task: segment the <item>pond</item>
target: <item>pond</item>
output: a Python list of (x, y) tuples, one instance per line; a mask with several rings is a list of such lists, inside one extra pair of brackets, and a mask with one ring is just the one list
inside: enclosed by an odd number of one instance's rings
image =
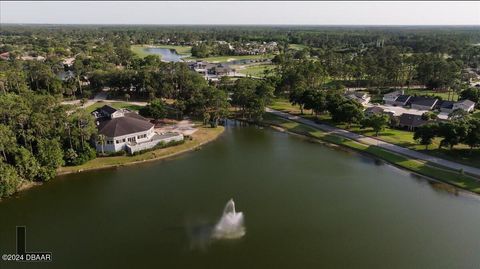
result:
[[(15, 225), (27, 225), (27, 250), (53, 252), (53, 263), (35, 263), (35, 268), (314, 268), (477, 268), (480, 262), (480, 200), (475, 196), (458, 192), (359, 154), (331, 148), (291, 135), (253, 126), (239, 126), (231, 124), (220, 138), (199, 150), (169, 160), (136, 166), (82, 173), (58, 177), (49, 183), (22, 193), (0, 203), (0, 253), (15, 253)], [(227, 240), (211, 239), (209, 232), (222, 215), (223, 208), (230, 198), (234, 199), (237, 211), (244, 212), (245, 235), (238, 239)], [(5, 268), (32, 268), (24, 264), (9, 263)]]
[(160, 56), (162, 61), (169, 62), (180, 62), (184, 56), (177, 54), (176, 50), (172, 49), (164, 48), (142, 48), (149, 54), (153, 54), (158, 55)]

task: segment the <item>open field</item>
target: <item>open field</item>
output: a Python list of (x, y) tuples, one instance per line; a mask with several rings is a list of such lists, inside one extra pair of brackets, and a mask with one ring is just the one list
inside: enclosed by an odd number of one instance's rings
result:
[(457, 101), (458, 99), (458, 95), (452, 92), (450, 92), (450, 97), (448, 92), (439, 92), (431, 90), (423, 89), (406, 89), (405, 92), (405, 94), (416, 95), (423, 95), (432, 96), (437, 96), (442, 98), (442, 100), (450, 100)]
[(274, 69), (275, 66), (270, 64), (269, 65), (263, 64), (259, 64), (261, 65), (247, 65), (245, 68), (245, 69), (238, 70), (238, 72), (243, 74), (256, 77), (260, 77), (264, 75), (264, 71), (266, 70), (270, 70)]
[[(327, 114), (319, 115), (317, 119), (311, 113), (309, 110), (304, 110), (304, 114), (302, 117), (314, 120), (319, 120), (324, 123), (353, 132), (367, 136), (370, 136), (396, 145), (415, 150), (434, 156), (474, 167), (480, 167), (480, 149), (471, 150), (467, 145), (460, 144), (455, 146), (453, 150), (445, 148), (439, 149), (440, 142), (441, 138), (435, 138), (430, 146), (426, 150), (424, 145), (421, 145), (413, 139), (413, 132), (390, 128), (386, 128), (376, 136), (372, 129), (370, 128), (361, 129), (358, 124), (352, 124), (347, 130), (346, 125), (332, 122), (330, 115)], [(274, 109), (297, 115), (301, 114), (298, 106), (293, 106), (285, 99), (277, 99), (270, 107)], [(479, 111), (474, 116), (480, 116)]]
[(302, 50), (306, 48), (308, 48), (308, 46), (301, 44), (289, 44), (289, 48), (295, 50)]
[(329, 134), (306, 125), (281, 118), (273, 114), (267, 113), (263, 122), (267, 125), (277, 126), (287, 131), (303, 135), (333, 144), (344, 146), (351, 149), (369, 154), (377, 157), (395, 165), (409, 170), (450, 184), (476, 193), (480, 193), (480, 182), (474, 178), (460, 173), (456, 171), (441, 168), (433, 166), (423, 161), (415, 160), (390, 152), (375, 146), (370, 146), (345, 138)]
[(149, 161), (158, 160), (180, 154), (194, 149), (217, 138), (224, 130), (223, 125), (216, 128), (200, 127), (192, 136), (192, 140), (187, 140), (182, 144), (170, 147), (149, 151), (142, 154), (131, 156), (123, 156), (99, 157), (89, 161), (84, 164), (76, 166), (72, 166), (60, 167), (57, 171), (58, 175), (84, 171), (129, 165)]

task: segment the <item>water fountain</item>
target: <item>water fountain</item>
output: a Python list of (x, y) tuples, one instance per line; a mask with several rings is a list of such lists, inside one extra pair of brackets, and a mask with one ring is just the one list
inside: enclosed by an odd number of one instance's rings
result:
[(232, 198), (227, 203), (224, 210), (223, 214), (221, 218), (214, 228), (212, 235), (213, 238), (218, 239), (234, 239), (242, 237), (245, 233), (245, 229), (243, 224), (244, 220), (243, 212), (235, 212), (235, 204)]

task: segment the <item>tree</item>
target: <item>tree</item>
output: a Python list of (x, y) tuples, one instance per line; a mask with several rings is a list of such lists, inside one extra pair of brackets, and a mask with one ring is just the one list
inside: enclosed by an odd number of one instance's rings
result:
[(434, 120), (438, 118), (437, 114), (434, 113), (430, 111), (426, 111), (428, 112), (423, 113), (421, 117), (423, 121), (424, 120), (426, 121), (433, 120)]
[(448, 116), (450, 120), (459, 120), (468, 118), (469, 116), (468, 112), (462, 109), (457, 109), (453, 111), (448, 115)]
[(40, 168), (40, 166), (38, 162), (30, 151), (23, 147), (20, 147), (15, 154), (15, 166), (18, 173), (20, 177), (30, 181), (36, 180), (35, 179), (39, 172)]
[(438, 125), (434, 123), (430, 123), (419, 127), (415, 130), (414, 137), (415, 140), (419, 140), (420, 144), (425, 145), (425, 149), (428, 149), (428, 146), (432, 143), (433, 139), (437, 134), (438, 130)]
[(101, 145), (101, 150), (103, 156), (104, 154), (104, 146), (106, 143), (106, 136), (102, 134), (99, 134), (97, 137), (97, 143)]
[(472, 150), (475, 147), (480, 147), (480, 119), (477, 119), (473, 118), (469, 120), (468, 125), (468, 130), (466, 135), (462, 141), (464, 144), (469, 145)]
[(11, 165), (0, 161), (0, 197), (3, 197), (8, 196), (16, 192), (21, 183), (21, 179), (18, 174), (15, 168)]
[(338, 108), (333, 111), (332, 118), (335, 122), (343, 122), (347, 124), (347, 129), (349, 129), (351, 124), (360, 122), (363, 118), (364, 116), (363, 111), (358, 103), (348, 100), (340, 105)]
[(371, 127), (374, 131), (375, 132), (375, 136), (378, 136), (378, 133), (382, 130), (388, 125), (389, 121), (389, 116), (384, 114), (374, 114), (374, 115), (364, 118), (361, 122), (363, 128), (367, 127)]
[(462, 91), (460, 94), (461, 99), (467, 99), (474, 102), (478, 104), (480, 104), (480, 89), (472, 87)]
[(449, 146), (451, 149), (465, 139), (468, 130), (468, 126), (465, 121), (452, 121), (450, 122), (444, 122), (439, 124), (438, 131), (438, 136), (443, 138), (439, 146), (440, 148), (444, 146)]
[(327, 110), (327, 103), (326, 92), (322, 90), (309, 90), (305, 92), (306, 97), (305, 98), (305, 107), (306, 109), (310, 109), (317, 115)]
[(152, 100), (149, 104), (140, 110), (140, 114), (144, 116), (153, 118), (156, 120), (160, 119), (165, 117), (167, 113), (167, 107), (165, 103), (162, 99), (156, 99)]
[(52, 139), (50, 140), (44, 139), (38, 141), (38, 148), (37, 159), (41, 167), (40, 167), (39, 171), (38, 176), (41, 180), (46, 181), (55, 177), (56, 173), (56, 169), (64, 164), (63, 155), (63, 151), (59, 142), (57, 139)]
[(7, 155), (6, 153), (11, 150), (14, 146), (16, 142), (15, 135), (13, 131), (7, 126), (3, 124), (0, 124), (0, 151), (5, 162), (7, 162)]

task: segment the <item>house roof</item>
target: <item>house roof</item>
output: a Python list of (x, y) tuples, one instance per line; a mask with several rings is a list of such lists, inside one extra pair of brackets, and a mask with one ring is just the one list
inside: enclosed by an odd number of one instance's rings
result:
[(473, 105), (475, 105), (475, 102), (471, 101), (467, 99), (463, 99), (465, 100), (461, 100), (456, 103), (456, 104), (460, 104), (465, 106), (470, 107)]
[(405, 113), (401, 115), (399, 119), (399, 124), (404, 126), (417, 127), (421, 126), (427, 123), (427, 121), (422, 119), (422, 116), (413, 114), (411, 114)]
[(91, 113), (95, 112), (106, 113), (110, 115), (111, 114), (115, 113), (118, 110), (108, 105), (105, 105), (100, 108), (98, 108)]
[(154, 125), (147, 120), (141, 116), (132, 112), (128, 112), (130, 113), (125, 113), (123, 117), (121, 117), (99, 121), (98, 132), (108, 137), (116, 137), (144, 131), (151, 129)]
[(438, 107), (448, 109), (452, 109), (453, 107), (454, 102), (452, 101), (441, 101), (440, 106)]
[(435, 98), (433, 98), (420, 96), (416, 96), (412, 98), (411, 103), (413, 105), (427, 106), (430, 107), (434, 105), (439, 100)]
[(411, 97), (410, 95), (402, 95), (398, 96), (395, 100), (396, 102), (400, 102), (404, 103), (408, 101)]
[(374, 106), (373, 107), (369, 107), (364, 111), (367, 113), (371, 113), (376, 114), (384, 112), (384, 109), (380, 107)]

